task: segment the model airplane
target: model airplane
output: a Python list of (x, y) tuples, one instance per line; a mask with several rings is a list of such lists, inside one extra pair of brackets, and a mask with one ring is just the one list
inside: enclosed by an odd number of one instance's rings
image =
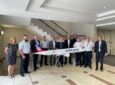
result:
[(60, 56), (58, 55), (63, 55), (67, 57), (69, 57), (70, 52), (71, 53), (84, 52), (84, 48), (80, 49), (74, 48), (66, 48), (68, 49), (63, 49), (49, 50), (45, 51), (41, 49), (37, 50), (38, 51), (34, 54), (45, 55), (55, 55)]

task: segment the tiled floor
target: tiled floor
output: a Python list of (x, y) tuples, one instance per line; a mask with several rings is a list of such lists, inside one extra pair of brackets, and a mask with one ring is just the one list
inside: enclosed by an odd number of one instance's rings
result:
[(51, 71), (52, 67), (48, 66), (47, 67), (45, 66), (41, 68), (35, 72), (31, 72), (31, 74), (26, 74), (26, 76), (25, 77), (21, 77), (18, 73), (15, 77), (16, 78), (11, 79), (6, 76), (0, 76), (0, 85), (115, 85), (115, 67), (110, 66), (108, 65), (104, 65), (105, 68), (103, 72), (99, 71), (95, 71), (94, 65), (92, 70), (88, 68), (78, 67), (71, 65), (65, 65), (63, 68), (64, 73), (60, 71), (62, 70), (61, 69), (57, 67), (56, 69), (55, 67), (55, 70), (53, 74), (51, 74)]

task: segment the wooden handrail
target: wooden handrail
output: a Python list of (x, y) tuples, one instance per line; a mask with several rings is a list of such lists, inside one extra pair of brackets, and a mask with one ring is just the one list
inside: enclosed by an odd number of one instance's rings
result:
[(50, 21), (57, 26), (67, 34), (68, 32), (65, 30), (63, 28), (53, 21)]
[(40, 18), (39, 20), (51, 29), (60, 35), (64, 35), (62, 34), (57, 31), (52, 27), (42, 20)]

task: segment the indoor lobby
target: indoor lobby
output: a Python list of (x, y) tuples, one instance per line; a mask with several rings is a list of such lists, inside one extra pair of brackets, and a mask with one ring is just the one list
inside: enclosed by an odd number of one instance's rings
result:
[(115, 85), (115, 0), (0, 0), (0, 85)]

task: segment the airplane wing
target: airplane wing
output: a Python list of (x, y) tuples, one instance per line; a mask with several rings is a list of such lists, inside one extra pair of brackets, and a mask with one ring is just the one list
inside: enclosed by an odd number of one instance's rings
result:
[(57, 56), (61, 55), (64, 55), (68, 57), (70, 53), (74, 53), (86, 51), (83, 49), (72, 48), (68, 48), (66, 49), (59, 49), (53, 50), (43, 51), (39, 51), (34, 54), (45, 55), (59, 55)]

